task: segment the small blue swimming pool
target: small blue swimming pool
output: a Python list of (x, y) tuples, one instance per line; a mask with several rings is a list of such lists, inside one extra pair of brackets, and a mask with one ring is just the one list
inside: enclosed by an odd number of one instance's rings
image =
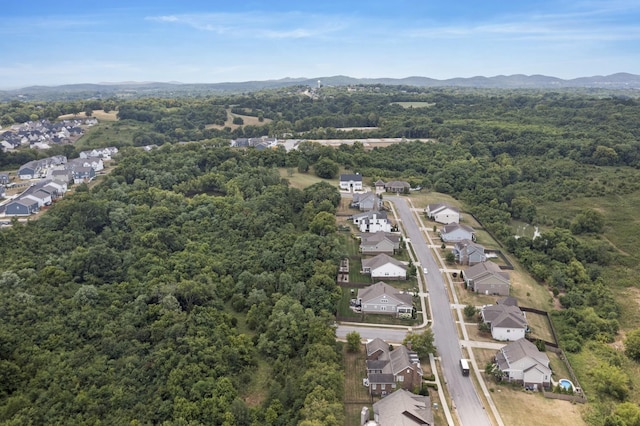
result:
[(564, 389), (569, 390), (574, 389), (574, 387), (571, 381), (566, 379), (562, 379), (560, 380), (559, 381), (559, 386)]

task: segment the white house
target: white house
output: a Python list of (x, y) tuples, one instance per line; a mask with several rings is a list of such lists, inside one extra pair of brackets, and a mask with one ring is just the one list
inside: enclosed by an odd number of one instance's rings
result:
[(362, 260), (362, 273), (371, 275), (372, 279), (395, 279), (402, 280), (406, 279), (406, 266), (399, 261), (385, 254), (380, 254), (372, 258)]
[(37, 202), (39, 208), (46, 205), (50, 205), (52, 201), (51, 194), (46, 191), (42, 190), (38, 190), (23, 196), (22, 199), (29, 199)]
[(425, 210), (425, 212), (430, 219), (434, 220), (439, 223), (446, 224), (455, 223), (459, 223), (460, 219), (460, 214), (458, 209), (449, 205), (441, 203), (436, 203), (434, 204), (429, 204)]
[(386, 213), (383, 218), (379, 216), (379, 212), (374, 211), (372, 215), (361, 220), (359, 224), (359, 228), (360, 232), (366, 233), (383, 232), (391, 233), (391, 224), (386, 217)]
[(524, 312), (520, 310), (518, 306), (510, 305), (497, 304), (493, 305), (484, 306), (481, 311), (481, 315), (484, 322), (490, 325), (491, 333), (493, 338), (500, 341), (514, 341), (524, 338), (527, 328), (527, 320)]
[(451, 223), (443, 226), (440, 231), (440, 235), (441, 239), (445, 242), (458, 242), (464, 240), (468, 240), (475, 241), (475, 233), (474, 229), (469, 226), (461, 224), (455, 223)]
[(339, 185), (341, 190), (350, 191), (362, 191), (363, 189), (362, 180), (362, 176), (359, 174), (340, 174), (340, 181)]
[(525, 339), (520, 339), (503, 347), (496, 355), (496, 364), (499, 369), (504, 375), (504, 380), (511, 382), (522, 383), (525, 387), (529, 387), (535, 390), (541, 388), (550, 388), (551, 372), (549, 359), (545, 352), (540, 352), (534, 344)]

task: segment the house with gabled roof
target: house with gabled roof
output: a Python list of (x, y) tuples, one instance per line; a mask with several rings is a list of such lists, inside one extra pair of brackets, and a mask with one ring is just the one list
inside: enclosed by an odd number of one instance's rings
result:
[(385, 188), (386, 192), (397, 193), (406, 193), (408, 192), (410, 188), (410, 184), (408, 182), (404, 181), (390, 181), (385, 184)]
[(467, 239), (455, 243), (452, 251), (457, 262), (463, 265), (467, 265), (471, 266), (486, 261), (487, 257), (483, 246)]
[(493, 338), (500, 341), (514, 341), (525, 337), (526, 331), (528, 328), (526, 315), (517, 305), (507, 304), (499, 304), (483, 306), (481, 310), (482, 321), (490, 326), (491, 333)]
[(354, 193), (352, 201), (350, 204), (351, 207), (357, 208), (362, 211), (379, 210), (382, 206), (382, 201), (379, 196), (372, 192), (367, 192), (363, 193)]
[(363, 191), (362, 178), (361, 174), (355, 173), (357, 174), (340, 174), (339, 186), (341, 190), (353, 192), (354, 191)]
[(486, 294), (508, 296), (510, 288), (510, 278), (509, 273), (501, 270), (498, 265), (492, 262), (483, 262), (470, 267), (462, 273), (467, 288), (477, 293)]
[(43, 207), (52, 203), (51, 193), (50, 195), (46, 190), (39, 189), (31, 193), (25, 195), (20, 199), (30, 199), (37, 202), (39, 208)]
[(355, 214), (350, 216), (349, 219), (353, 221), (353, 223), (359, 227), (362, 222), (366, 219), (371, 219), (375, 216), (381, 219), (387, 219), (387, 213), (384, 211), (372, 210), (364, 212)]
[(417, 354), (406, 347), (402, 345), (396, 346), (392, 351), (389, 345), (381, 339), (377, 338), (366, 343), (367, 358), (366, 365), (369, 384), (369, 391), (371, 395), (380, 395), (384, 396), (392, 392), (398, 388), (407, 389), (412, 389), (421, 384), (423, 373)]
[(375, 191), (376, 194), (380, 194), (385, 192), (385, 182), (382, 180), (380, 179), (374, 183)]
[(475, 232), (473, 228), (469, 226), (461, 224), (456, 223), (452, 223), (443, 226), (440, 231), (440, 236), (443, 242), (458, 242), (464, 240), (468, 240), (475, 241)]
[(368, 216), (361, 220), (359, 224), (359, 228), (360, 232), (365, 233), (385, 232), (387, 233), (391, 232), (391, 224), (387, 218), (386, 213), (382, 218), (379, 214), (380, 212), (374, 210), (372, 215)]
[(356, 306), (360, 306), (361, 312), (366, 313), (389, 315), (405, 318), (410, 318), (413, 312), (413, 299), (411, 294), (398, 291), (398, 290), (382, 281), (372, 285), (358, 290)]
[(362, 254), (369, 254), (373, 255), (382, 253), (392, 255), (400, 248), (401, 234), (380, 231), (378, 232), (360, 234), (360, 245), (359, 249)]
[(30, 199), (16, 199), (18, 200), (13, 200), (6, 204), (5, 209), (5, 215), (10, 216), (28, 216), (37, 213), (39, 209), (38, 202)]
[(405, 265), (399, 261), (385, 254), (380, 254), (372, 258), (362, 260), (362, 274), (371, 275), (373, 280), (380, 279), (391, 279), (402, 280), (406, 279), (406, 271), (407, 269)]
[(399, 389), (379, 400), (373, 404), (374, 420), (377, 424), (383, 426), (387, 425), (398, 426), (434, 426), (434, 417), (429, 396), (417, 395), (405, 389)]
[(429, 204), (425, 210), (427, 217), (439, 223), (446, 224), (455, 223), (459, 223), (460, 219), (460, 213), (458, 209), (447, 204), (443, 203), (435, 203), (433, 204)]
[(10, 183), (10, 178), (8, 174), (9, 173), (0, 173), (0, 185), (6, 185)]
[(536, 390), (540, 388), (549, 389), (551, 384), (551, 375), (550, 362), (546, 353), (539, 351), (535, 344), (523, 338), (507, 345), (498, 351), (495, 358), (497, 367), (503, 373), (503, 379), (511, 382), (520, 383), (524, 386)]
[(94, 179), (96, 175), (95, 170), (91, 167), (77, 167), (72, 170), (73, 176), (73, 183), (78, 184), (85, 182), (89, 182)]

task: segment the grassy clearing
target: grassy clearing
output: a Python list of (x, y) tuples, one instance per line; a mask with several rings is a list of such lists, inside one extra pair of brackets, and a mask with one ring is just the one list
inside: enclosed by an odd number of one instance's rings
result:
[(75, 144), (76, 150), (80, 151), (95, 148), (109, 146), (133, 146), (133, 136), (142, 131), (150, 130), (151, 126), (149, 123), (145, 123), (121, 121), (109, 122), (99, 124), (88, 129), (85, 134)]
[(407, 108), (418, 108), (431, 107), (436, 105), (436, 103), (425, 102), (421, 101), (407, 101), (403, 102), (393, 102), (392, 105), (399, 105), (406, 109)]
[[(117, 111), (106, 112), (103, 110), (95, 110), (92, 112), (92, 116), (100, 121), (118, 121), (117, 115)], [(77, 119), (83, 119), (88, 118), (84, 112), (76, 114), (68, 114), (62, 115), (57, 118), (58, 120)]]
[[(231, 109), (227, 109), (227, 119), (223, 125), (216, 125), (214, 124), (206, 125), (205, 128), (212, 128), (221, 130), (226, 127), (228, 127), (233, 130), (240, 127), (249, 125), (252, 126), (262, 126), (272, 121), (271, 119), (265, 118), (261, 122), (257, 116), (237, 114), (231, 112)], [(233, 124), (233, 119), (237, 117), (241, 117), (243, 121), (242, 125)]]
[(527, 312), (526, 315), (528, 325), (531, 330), (531, 336), (535, 338), (541, 339), (550, 342), (554, 341), (553, 335), (551, 330), (551, 326), (548, 319), (545, 315), (541, 315), (531, 312)]
[(260, 359), (257, 366), (254, 369), (251, 376), (252, 380), (247, 386), (243, 388), (244, 391), (241, 396), (245, 403), (250, 407), (259, 407), (266, 398), (272, 374), (271, 367), (268, 361), (264, 359)]
[(316, 183), (324, 181), (329, 183), (338, 187), (339, 183), (339, 179), (331, 179), (331, 180), (319, 178), (315, 174), (311, 173), (300, 173), (296, 170), (294, 170), (292, 175), (289, 175), (287, 168), (280, 168), (279, 171), (281, 177), (287, 179), (293, 188), (303, 189)]
[[(497, 384), (483, 373), (484, 379), (505, 425), (513, 426), (545, 426), (549, 424), (562, 426), (577, 425), (587, 425), (582, 418), (582, 414), (587, 406), (579, 404), (573, 404), (567, 401), (555, 400), (544, 398), (541, 393), (526, 392), (519, 386), (512, 386), (508, 384)], [(478, 364), (481, 369), (494, 358), (496, 351), (485, 349), (473, 349)], [(548, 352), (551, 361), (553, 353)]]

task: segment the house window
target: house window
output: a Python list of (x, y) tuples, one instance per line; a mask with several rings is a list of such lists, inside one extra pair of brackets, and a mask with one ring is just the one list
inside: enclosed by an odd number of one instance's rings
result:
[(382, 307), (380, 308), (382, 311), (386, 311), (386, 306), (382, 305), (384, 306), (380, 306)]
[(381, 303), (388, 303), (388, 300), (386, 299), (381, 299)]
[(377, 386), (376, 384), (372, 384), (370, 385), (372, 390), (374, 390), (378, 387)]
[(396, 384), (394, 382), (392, 385), (393, 390), (394, 389), (396, 388)]
[(512, 330), (509, 329), (507, 329), (507, 333), (508, 333)]
[(396, 377), (396, 378), (398, 382), (403, 382), (404, 380), (404, 376), (400, 375)]

